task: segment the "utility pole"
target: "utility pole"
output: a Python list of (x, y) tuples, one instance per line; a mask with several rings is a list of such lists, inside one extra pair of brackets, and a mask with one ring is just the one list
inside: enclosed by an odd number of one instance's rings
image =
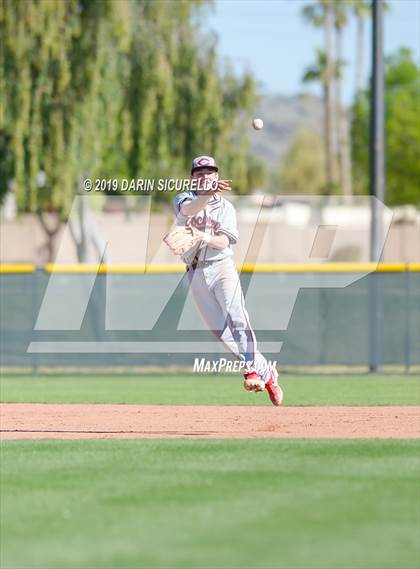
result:
[[(383, 32), (383, 0), (372, 0), (372, 67), (370, 113), (370, 184), (371, 206), (370, 251), (370, 260), (375, 263), (379, 262), (382, 251), (383, 240), (382, 211), (381, 204), (385, 202), (385, 146), (384, 141), (385, 137), (384, 130), (384, 65)], [(370, 350), (370, 371), (380, 371), (382, 363), (383, 339), (383, 305), (381, 279), (381, 273), (370, 274), (369, 304)]]

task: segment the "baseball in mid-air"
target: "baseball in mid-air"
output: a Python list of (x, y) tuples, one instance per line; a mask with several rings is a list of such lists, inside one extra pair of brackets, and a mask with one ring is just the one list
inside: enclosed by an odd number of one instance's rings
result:
[(259, 130), (263, 129), (264, 124), (263, 120), (259, 118), (255, 118), (252, 123), (253, 127), (255, 130)]

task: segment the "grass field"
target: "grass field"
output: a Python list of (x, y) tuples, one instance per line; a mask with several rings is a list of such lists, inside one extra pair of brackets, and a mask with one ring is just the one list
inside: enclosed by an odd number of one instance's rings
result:
[[(272, 405), (265, 394), (252, 394), (245, 392), (241, 384), (241, 375), (219, 376), (153, 376), (131, 377), (124, 376), (90, 377), (71, 376), (57, 377), (0, 377), (0, 400), (4, 402), (93, 403), (116, 403), (208, 405)], [(317, 376), (302, 376), (286, 375), (279, 378), (285, 394), (284, 405), (420, 405), (420, 378), (415, 376), (401, 375)]]
[[(1, 529), (0, 565), (2, 569), (56, 568), (70, 569), (117, 568), (316, 569), (416, 569), (420, 566), (419, 531), (420, 483), (419, 441), (339, 440), (253, 440), (10, 441), (1, 443), (0, 515)], [(266, 404), (266, 398), (244, 393), (236, 376), (223, 377), (147, 377), (1, 378), (1, 400), (12, 402), (108, 402), (181, 404)], [(403, 376), (313, 377), (288, 376), (283, 379), (287, 405), (366, 405), (419, 404), (419, 378)]]

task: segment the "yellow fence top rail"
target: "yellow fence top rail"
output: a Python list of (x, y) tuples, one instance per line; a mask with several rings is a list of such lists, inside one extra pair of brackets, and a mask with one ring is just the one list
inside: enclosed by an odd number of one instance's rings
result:
[[(420, 263), (371, 263), (335, 262), (330, 263), (278, 263), (237, 264), (238, 271), (248, 273), (252, 272), (263, 273), (315, 273), (380, 272), (420, 272)], [(184, 263), (166, 264), (115, 264), (111, 265), (85, 264), (81, 263), (75, 264), (59, 264), (49, 263), (40, 268), (49, 273), (69, 273), (79, 274), (83, 273), (94, 274), (98, 273), (131, 274), (142, 274), (177, 273), (186, 272)], [(12, 263), (10, 264), (0, 264), (0, 274), (31, 273), (36, 270), (36, 265), (28, 263)]]
[(420, 263), (409, 263), (407, 266), (408, 271), (416, 272), (420, 272)]
[(43, 267), (46, 272), (63, 273), (114, 273), (119, 274), (142, 273), (172, 273), (185, 272), (185, 264), (167, 264), (157, 265), (135, 264), (117, 264), (113, 265), (83, 264), (48, 264)]
[(23, 273), (31, 273), (35, 271), (35, 265), (30, 263), (8, 263), (4, 264), (0, 264), (0, 274)]
[[(406, 268), (405, 263), (380, 263), (382, 264), (370, 263), (333, 262), (331, 263), (298, 263), (276, 264), (266, 263), (268, 264), (245, 264), (241, 267), (243, 272), (289, 272), (293, 273), (306, 272), (324, 272), (328, 273), (333, 272), (403, 272)], [(241, 270), (240, 265), (237, 269)]]

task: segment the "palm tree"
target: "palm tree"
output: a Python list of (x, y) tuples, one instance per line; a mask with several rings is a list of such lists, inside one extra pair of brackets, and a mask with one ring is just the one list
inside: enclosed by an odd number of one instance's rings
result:
[[(352, 6), (353, 13), (356, 18), (357, 29), (356, 38), (356, 72), (355, 81), (356, 95), (359, 95), (363, 89), (363, 73), (365, 49), (365, 20), (371, 13), (371, 0), (344, 0)], [(384, 11), (388, 11), (390, 7), (389, 3), (384, 0), (382, 0)]]
[(342, 42), (343, 30), (348, 21), (347, 17), (347, 13), (349, 5), (341, 0), (334, 0), (334, 24), (335, 30), (336, 52), (335, 94), (335, 106), (338, 141), (339, 173), (340, 186), (344, 195), (352, 195), (351, 164), (349, 137), (349, 129), (347, 113), (342, 103), (342, 75), (341, 70), (344, 64), (342, 56)]
[(328, 188), (332, 190), (336, 184), (335, 172), (336, 160), (334, 142), (331, 131), (331, 119), (334, 113), (330, 114), (328, 107), (329, 102), (328, 95), (328, 87), (332, 82), (332, 78), (336, 76), (339, 72), (337, 65), (333, 63), (332, 70), (332, 76), (330, 71), (327, 67), (327, 59), (326, 54), (323, 50), (318, 48), (315, 64), (307, 68), (303, 77), (303, 82), (320, 82), (323, 90), (324, 114), (324, 126), (323, 124), (325, 151), (325, 176)]
[(357, 28), (356, 37), (356, 68), (355, 83), (356, 95), (359, 95), (363, 89), (363, 79), (365, 34), (365, 20), (368, 15), (370, 15), (371, 10), (370, 5), (367, 0), (352, 0), (351, 4), (353, 12), (356, 18), (356, 24)]
[(324, 28), (325, 46), (325, 51), (321, 50), (317, 50), (317, 61), (314, 67), (310, 68), (305, 74), (304, 81), (321, 81), (323, 88), (325, 113), (324, 124), (324, 130), (326, 153), (326, 174), (327, 184), (333, 187), (337, 182), (337, 173), (335, 149), (336, 149), (335, 136), (336, 132), (333, 99), (333, 87), (334, 67), (332, 39), (334, 22), (333, 0), (318, 0), (318, 1), (303, 8), (303, 17), (314, 26)]

